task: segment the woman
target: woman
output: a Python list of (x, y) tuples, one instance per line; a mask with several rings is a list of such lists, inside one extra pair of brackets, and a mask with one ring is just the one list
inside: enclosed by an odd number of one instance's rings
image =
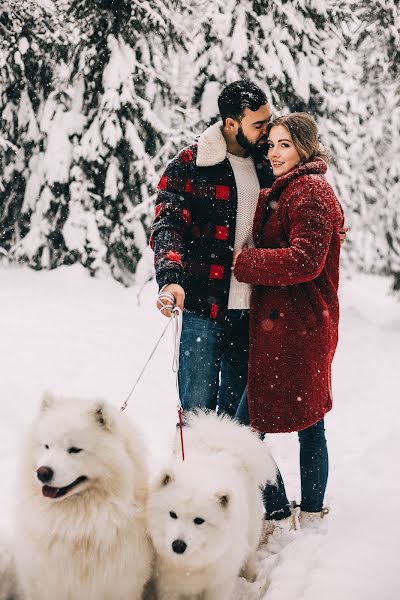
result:
[[(318, 140), (318, 130), (314, 119), (306, 113), (293, 113), (276, 119), (268, 127), (268, 156), (276, 179), (271, 189), (261, 190), (253, 226), (254, 248), (244, 250), (234, 256), (234, 273), (238, 281), (254, 284), (250, 315), (250, 347), (248, 388), (238, 408), (237, 419), (263, 433), (299, 431), (301, 483), (300, 523), (312, 522), (323, 515), (323, 502), (328, 474), (328, 460), (323, 417), (332, 408), (331, 365), (337, 343), (339, 311), (337, 294), (339, 270), (340, 230), (344, 222), (342, 209), (331, 187), (324, 177), (327, 167), (327, 155)], [(266, 519), (270, 521), (267, 533), (277, 526), (283, 529), (295, 528), (282, 478), (278, 472), (278, 486), (267, 486), (264, 493)]]

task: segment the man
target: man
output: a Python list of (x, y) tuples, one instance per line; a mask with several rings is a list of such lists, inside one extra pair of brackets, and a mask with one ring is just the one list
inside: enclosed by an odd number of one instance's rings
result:
[[(251, 287), (237, 282), (232, 273), (232, 259), (234, 250), (253, 245), (252, 224), (260, 189), (271, 186), (273, 178), (269, 163), (265, 159), (262, 147), (266, 141), (266, 129), (272, 114), (266, 96), (258, 86), (245, 79), (226, 86), (219, 95), (218, 104), (222, 121), (211, 126), (201, 135), (196, 143), (184, 149), (168, 166), (159, 184), (151, 242), (155, 255), (156, 276), (160, 289), (173, 295), (177, 307), (184, 308), (180, 353), (179, 386), (183, 408), (205, 407), (234, 415), (247, 382), (248, 326)], [(164, 311), (167, 317), (171, 311)]]

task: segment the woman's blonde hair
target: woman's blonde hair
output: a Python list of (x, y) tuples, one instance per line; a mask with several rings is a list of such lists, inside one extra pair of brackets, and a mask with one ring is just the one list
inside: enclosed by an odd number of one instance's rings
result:
[(318, 127), (316, 122), (312, 116), (304, 112), (295, 112), (275, 118), (268, 126), (267, 133), (268, 136), (273, 126), (281, 125), (287, 129), (291, 136), (293, 143), (303, 162), (309, 161), (315, 158), (320, 158), (328, 163), (330, 159), (330, 152), (320, 143), (318, 135)]

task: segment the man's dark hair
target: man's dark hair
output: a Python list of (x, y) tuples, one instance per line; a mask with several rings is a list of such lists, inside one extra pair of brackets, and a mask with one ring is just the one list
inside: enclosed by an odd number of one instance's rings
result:
[(224, 87), (218, 98), (218, 105), (221, 117), (224, 124), (228, 117), (232, 118), (239, 121), (243, 115), (245, 108), (248, 108), (252, 111), (256, 111), (262, 106), (268, 103), (268, 99), (265, 93), (254, 83), (249, 80), (238, 80)]

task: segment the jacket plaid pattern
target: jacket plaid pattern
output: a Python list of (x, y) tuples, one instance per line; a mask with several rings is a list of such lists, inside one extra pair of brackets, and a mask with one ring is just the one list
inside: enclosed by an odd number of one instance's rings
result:
[[(154, 251), (156, 276), (159, 287), (172, 283), (180, 284), (185, 291), (185, 310), (223, 322), (227, 310), (235, 234), (237, 203), (237, 191), (233, 171), (228, 159), (211, 166), (197, 166), (196, 161), (198, 145), (193, 144), (182, 151), (167, 167), (159, 183), (150, 243)], [(254, 158), (257, 173), (261, 188), (272, 187), (273, 177), (269, 164), (260, 151)]]

